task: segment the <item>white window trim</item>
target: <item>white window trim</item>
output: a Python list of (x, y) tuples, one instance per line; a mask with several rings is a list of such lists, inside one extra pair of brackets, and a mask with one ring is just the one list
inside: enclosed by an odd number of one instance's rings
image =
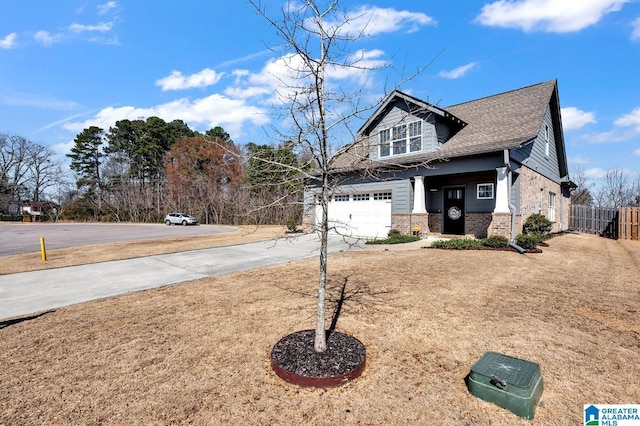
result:
[(556, 194), (552, 192), (549, 192), (548, 201), (548, 219), (551, 221), (555, 221), (555, 212)]
[[(378, 142), (379, 146), (378, 153), (378, 157), (383, 158), (406, 155), (421, 152), (423, 148), (423, 144), (424, 126), (421, 120), (413, 120), (409, 122), (404, 122), (392, 127), (381, 129), (378, 133)], [(405, 147), (404, 152), (398, 154), (394, 153), (394, 142), (400, 141), (403, 139), (393, 139), (393, 128), (405, 126), (404, 133), (404, 137)], [(420, 123), (420, 133), (417, 135), (410, 136), (410, 126), (415, 123)], [(418, 137), (420, 138), (420, 150), (411, 151), (411, 139), (414, 139)], [(384, 132), (388, 132), (388, 140), (383, 143), (381, 140), (381, 136)], [(387, 155), (382, 155), (383, 146), (387, 147), (389, 154)]]
[(548, 157), (550, 154), (550, 129), (548, 124), (545, 124), (545, 155)]
[[(495, 197), (495, 187), (494, 183), (479, 183), (481, 184), (477, 184), (477, 190), (476, 195), (477, 199), (484, 200), (494, 199)], [(480, 196), (480, 187), (482, 187), (483, 186), (489, 186), (491, 189), (491, 195), (490, 197), (484, 196)]]

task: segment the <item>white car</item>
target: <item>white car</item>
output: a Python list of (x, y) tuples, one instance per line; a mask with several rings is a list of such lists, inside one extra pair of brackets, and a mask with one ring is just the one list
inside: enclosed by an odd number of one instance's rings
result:
[(166, 215), (166, 216), (164, 221), (166, 225), (176, 224), (180, 224), (185, 226), (188, 225), (197, 225), (198, 223), (197, 218), (187, 214), (181, 213), (170, 213)]

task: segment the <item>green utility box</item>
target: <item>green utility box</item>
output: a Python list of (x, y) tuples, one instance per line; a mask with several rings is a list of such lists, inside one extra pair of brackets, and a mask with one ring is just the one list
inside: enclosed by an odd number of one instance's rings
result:
[(543, 392), (543, 382), (539, 364), (493, 352), (487, 352), (472, 366), (468, 379), (468, 387), (471, 394), (481, 399), (495, 404), (512, 412), (517, 415), (526, 419), (533, 419), (535, 408)]

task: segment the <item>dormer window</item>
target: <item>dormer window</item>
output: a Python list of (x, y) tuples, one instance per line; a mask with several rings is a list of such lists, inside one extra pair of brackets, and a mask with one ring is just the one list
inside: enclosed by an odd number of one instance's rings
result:
[(415, 121), (407, 124), (401, 124), (388, 129), (381, 130), (379, 134), (380, 151), (379, 152), (380, 157), (386, 157), (392, 155), (400, 155), (415, 152), (422, 151), (422, 121)]

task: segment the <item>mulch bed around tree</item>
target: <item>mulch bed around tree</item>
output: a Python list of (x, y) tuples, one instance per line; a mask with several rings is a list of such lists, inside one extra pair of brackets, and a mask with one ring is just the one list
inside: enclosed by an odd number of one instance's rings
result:
[(303, 330), (288, 335), (281, 339), (274, 347), (271, 354), (272, 366), (278, 375), (285, 380), (303, 386), (329, 387), (338, 386), (359, 376), (363, 370), (366, 359), (366, 350), (363, 344), (356, 338), (339, 332), (330, 332), (327, 339), (327, 349), (323, 352), (316, 352), (314, 348), (315, 330)]

